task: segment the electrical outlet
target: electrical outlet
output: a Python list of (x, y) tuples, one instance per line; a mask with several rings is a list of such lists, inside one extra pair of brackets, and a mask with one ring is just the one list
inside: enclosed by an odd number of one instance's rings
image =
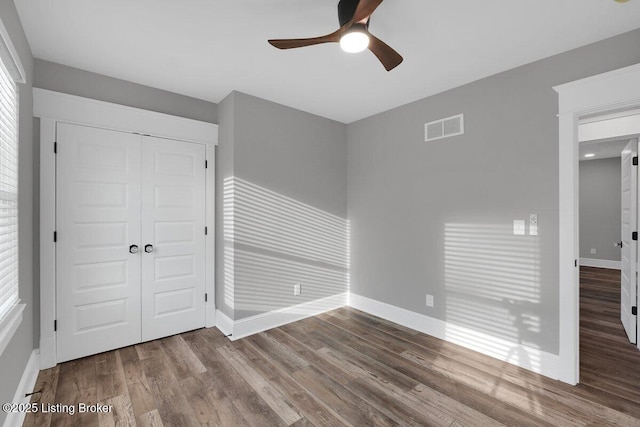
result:
[(434, 299), (433, 295), (426, 294), (426, 305), (429, 307), (434, 307)]
[(301, 293), (301, 284), (294, 284), (294, 296), (299, 296)]
[(596, 254), (596, 248), (591, 248), (590, 251), (591, 254)]

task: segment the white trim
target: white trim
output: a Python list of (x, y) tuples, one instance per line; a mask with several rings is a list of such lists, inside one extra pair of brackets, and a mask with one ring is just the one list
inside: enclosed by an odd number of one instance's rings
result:
[(208, 231), (205, 237), (206, 253), (205, 258), (206, 268), (205, 291), (207, 294), (207, 301), (205, 305), (206, 315), (206, 320), (205, 327), (210, 328), (216, 326), (215, 284), (215, 187), (215, 163), (215, 145), (211, 144), (206, 144), (206, 159), (208, 166), (206, 170), (206, 181), (205, 186), (206, 190), (206, 226)]
[[(39, 371), (39, 367), (40, 363), (39, 359), (40, 353), (38, 349), (32, 350), (32, 352), (26, 365), (15, 393), (12, 403), (27, 403), (30, 401), (30, 397), (26, 397), (25, 395), (32, 392), (36, 384)], [(25, 411), (7, 413), (3, 426), (8, 427), (21, 426), (23, 423), (27, 412)]]
[[(13, 64), (5, 64), (15, 82), (24, 84), (26, 81), (26, 73), (23, 66), (19, 56), (14, 46), (10, 36), (4, 24), (0, 18), (0, 36), (4, 45), (5, 45), (11, 60), (13, 61)], [(15, 65), (15, 68), (11, 67), (11, 65)]]
[(559, 342), (560, 380), (572, 384), (577, 384), (579, 380), (579, 275), (575, 264), (579, 257), (578, 224), (578, 119), (582, 116), (636, 108), (640, 105), (640, 63), (628, 67), (554, 87), (559, 95), (559, 266)]
[(206, 239), (206, 291), (208, 295), (205, 311), (205, 326), (210, 327), (216, 325), (215, 294), (215, 148), (218, 142), (218, 125), (70, 95), (34, 88), (34, 117), (41, 117), (40, 134), (40, 319), (40, 357), (41, 369), (51, 368), (57, 364), (56, 345), (56, 336), (53, 327), (56, 316), (56, 255), (53, 234), (56, 229), (56, 160), (52, 145), (56, 140), (56, 122), (63, 122), (95, 126), (108, 129), (131, 132), (190, 142), (205, 144), (208, 167), (206, 171), (206, 217), (208, 232)]
[(18, 304), (14, 305), (0, 323), (0, 356), (3, 353), (22, 321), (22, 314), (27, 304)]
[(233, 320), (220, 310), (216, 310), (216, 326), (225, 336), (229, 336), (233, 331)]
[(218, 125), (214, 124), (136, 108), (76, 96), (37, 88), (33, 88), (34, 103), (33, 112), (34, 117), (49, 118), (71, 123), (94, 126), (102, 128), (130, 132), (135, 132), (159, 137), (184, 141), (204, 143), (218, 145)]
[(347, 302), (347, 293), (343, 293), (332, 296), (284, 308), (238, 320), (233, 321), (229, 324), (230, 319), (226, 315), (222, 315), (227, 319), (223, 319), (220, 312), (218, 313), (219, 321), (218, 327), (225, 335), (232, 334), (229, 338), (233, 341), (261, 332), (323, 313), (337, 309), (345, 306)]
[(55, 197), (56, 192), (55, 155), (53, 151), (53, 143), (56, 138), (56, 122), (52, 119), (42, 118), (40, 122), (40, 251), (40, 329), (41, 369), (47, 369), (56, 366), (56, 344), (53, 323), (56, 318), (55, 293), (55, 280), (56, 274), (55, 259), (55, 245), (53, 241), (53, 234), (55, 230), (56, 221), (55, 214), (56, 210)]
[[(469, 349), (555, 379), (559, 379), (559, 360), (558, 356), (535, 348), (512, 342), (484, 333), (437, 319), (355, 294), (351, 293), (350, 298), (351, 307), (432, 336), (445, 341), (457, 344)], [(473, 337), (473, 339), (465, 339), (465, 337)]]
[(579, 262), (580, 266), (594, 267), (601, 268), (621, 270), (621, 261), (607, 260), (602, 259), (580, 258)]

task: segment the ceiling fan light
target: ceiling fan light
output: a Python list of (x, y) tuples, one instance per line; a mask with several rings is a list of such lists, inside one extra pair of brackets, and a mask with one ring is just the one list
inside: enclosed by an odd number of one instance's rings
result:
[(343, 35), (340, 40), (340, 45), (343, 51), (350, 53), (358, 53), (363, 51), (368, 48), (369, 44), (369, 38), (368, 34), (364, 31), (356, 29), (348, 32)]

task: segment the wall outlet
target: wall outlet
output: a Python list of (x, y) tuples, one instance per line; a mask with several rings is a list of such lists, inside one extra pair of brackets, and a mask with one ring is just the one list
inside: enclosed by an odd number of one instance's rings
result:
[(301, 293), (301, 284), (294, 284), (294, 296), (299, 296)]
[(591, 248), (590, 251), (591, 254), (596, 254), (596, 248)]
[(434, 299), (433, 295), (426, 294), (426, 305), (429, 307), (434, 307)]

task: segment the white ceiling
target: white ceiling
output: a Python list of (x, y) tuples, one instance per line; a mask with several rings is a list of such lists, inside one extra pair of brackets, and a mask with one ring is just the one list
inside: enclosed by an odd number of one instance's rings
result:
[[(628, 139), (581, 142), (579, 145), (579, 161), (585, 161), (616, 157), (620, 157), (623, 150), (628, 143), (630, 139)], [(590, 157), (584, 157), (588, 154), (594, 154)]]
[(388, 74), (369, 51), (355, 55), (344, 53), (336, 43), (280, 52), (266, 43), (269, 38), (310, 37), (326, 34), (338, 28), (335, 0), (14, 0), (35, 57), (94, 72), (219, 103), (233, 89), (346, 123), (518, 66), (640, 27), (640, 0), (622, 4), (609, 0), (539, 0), (535, 1), (489, 0), (426, 1), (420, 0), (385, 1), (372, 17), (370, 31), (396, 49), (406, 61)]

